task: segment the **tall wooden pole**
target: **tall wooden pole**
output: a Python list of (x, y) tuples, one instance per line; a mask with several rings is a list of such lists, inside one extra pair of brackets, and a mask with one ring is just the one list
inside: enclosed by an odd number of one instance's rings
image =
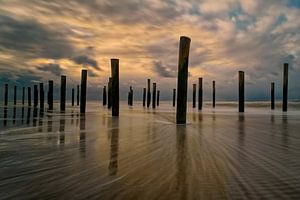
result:
[(273, 81), (271, 84), (271, 109), (274, 110), (275, 108), (275, 84)]
[(72, 99), (71, 103), (72, 101), (72, 106), (74, 106), (74, 104), (75, 98), (74, 100), (75, 96), (75, 90), (76, 89), (72, 88)]
[(48, 83), (48, 108), (49, 110), (53, 110), (53, 87), (54, 83), (53, 80), (49, 80)]
[(38, 89), (37, 85), (34, 85), (34, 107), (37, 107), (38, 105)]
[(173, 89), (173, 107), (175, 107), (176, 103), (176, 89)]
[(147, 108), (149, 108), (151, 103), (151, 95), (150, 88), (151, 80), (149, 79), (147, 79)]
[(27, 91), (28, 95), (28, 106), (31, 106), (31, 87), (26, 88), (28, 89), (28, 93)]
[(153, 87), (152, 98), (152, 108), (155, 109), (156, 107), (156, 83), (153, 83)]
[(215, 108), (215, 81), (213, 81), (213, 108)]
[(25, 103), (25, 87), (23, 87), (22, 90), (22, 105), (26, 104)]
[(77, 85), (77, 106), (79, 106), (80, 100), (79, 101), (80, 97), (80, 87), (81, 86)]
[(4, 105), (7, 106), (8, 104), (8, 84), (5, 84), (4, 97)]
[(146, 88), (143, 88), (143, 107), (147, 106), (146, 105)]
[(66, 95), (66, 76), (62, 75), (61, 78), (61, 83), (60, 98), (60, 111), (65, 111)]
[(80, 101), (80, 113), (84, 114), (86, 111), (86, 99), (87, 83), (87, 70), (84, 70), (83, 68), (81, 75), (81, 93), (80, 98), (81, 96)]
[(288, 108), (288, 63), (284, 63), (284, 67), (283, 80), (283, 97), (282, 108), (283, 112), (287, 112)]
[(112, 79), (113, 78), (109, 77), (108, 88), (108, 109), (110, 109), (112, 105)]
[(104, 86), (103, 89), (103, 96), (102, 100), (103, 102), (103, 106), (106, 106), (107, 102), (107, 97), (106, 86)]
[(187, 37), (182, 36), (180, 39), (179, 53), (178, 70), (177, 91), (178, 92), (177, 97), (177, 102), (176, 123), (178, 124), (185, 124), (186, 122), (187, 99), (188, 76), (188, 67), (189, 55), (190, 45), (191, 39)]
[(112, 116), (119, 116), (119, 59), (111, 59), (111, 65), (112, 83)]
[(202, 110), (203, 102), (203, 78), (199, 78), (198, 82), (199, 81), (198, 85), (199, 83), (198, 94), (198, 110)]
[(245, 99), (244, 88), (244, 73), (243, 71), (239, 71), (239, 112), (244, 112), (244, 108), (245, 102), (244, 104)]
[(17, 86), (14, 86), (14, 105), (18, 104), (17, 103)]
[(40, 94), (40, 109), (43, 110), (44, 108), (44, 90), (43, 83), (41, 83), (39, 84)]
[(157, 93), (157, 107), (159, 107), (160, 95), (160, 90), (158, 90)]
[(196, 108), (196, 84), (193, 84), (193, 108)]

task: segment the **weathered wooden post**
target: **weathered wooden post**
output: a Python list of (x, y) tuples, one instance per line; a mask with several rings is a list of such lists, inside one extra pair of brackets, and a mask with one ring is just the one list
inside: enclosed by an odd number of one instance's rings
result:
[(143, 88), (143, 107), (147, 106), (146, 105), (146, 88)]
[(176, 103), (176, 89), (173, 89), (173, 107), (175, 107)]
[(245, 102), (244, 104), (245, 99), (244, 88), (244, 73), (243, 71), (239, 71), (239, 112), (244, 112), (244, 108)]
[(40, 94), (40, 109), (43, 110), (44, 108), (44, 90), (43, 83), (41, 83), (39, 84)]
[(4, 105), (7, 106), (8, 104), (8, 84), (5, 84), (4, 95)]
[(54, 84), (53, 80), (49, 80), (48, 83), (48, 108), (49, 110), (53, 110), (53, 84)]
[(112, 105), (112, 79), (113, 78), (109, 77), (108, 88), (108, 109), (110, 109)]
[(153, 83), (153, 87), (152, 98), (152, 108), (155, 109), (156, 107), (156, 83)]
[(283, 97), (282, 108), (283, 112), (287, 112), (288, 106), (288, 63), (284, 63), (284, 67), (283, 80)]
[(112, 116), (119, 116), (119, 59), (111, 59), (111, 71), (112, 79), (111, 83), (112, 87), (111, 87), (112, 105)]
[(178, 94), (177, 95), (177, 103), (176, 122), (178, 124), (185, 124), (186, 122), (187, 99), (188, 76), (188, 67), (189, 55), (190, 45), (191, 39), (187, 37), (182, 36), (181, 38), (180, 36), (179, 56), (178, 67), (178, 73), (177, 90)]
[(26, 104), (25, 103), (25, 87), (23, 87), (22, 90), (22, 105)]
[(72, 106), (74, 106), (74, 102), (75, 98), (74, 100), (75, 96), (75, 90), (76, 89), (72, 88), (72, 99), (71, 103), (72, 101)]
[(159, 107), (160, 95), (160, 90), (158, 90), (157, 93), (157, 107)]
[(133, 106), (133, 90), (131, 85), (130, 88), (130, 106)]
[(106, 90), (106, 86), (104, 86), (103, 89), (103, 96), (102, 100), (103, 102), (103, 106), (106, 106), (107, 102), (107, 95)]
[(203, 102), (203, 78), (199, 78), (198, 82), (199, 81), (198, 85), (199, 83), (198, 94), (198, 110), (202, 110)]
[(14, 105), (18, 104), (17, 103), (17, 86), (14, 86)]
[(77, 106), (79, 106), (79, 104), (80, 102), (79, 103), (80, 99), (79, 101), (80, 93), (80, 87), (81, 86), (77, 85)]
[(274, 110), (275, 108), (275, 84), (273, 81), (271, 84), (271, 109)]
[(193, 108), (196, 108), (196, 84), (193, 84)]
[(83, 114), (86, 112), (86, 99), (87, 83), (87, 70), (83, 69), (81, 75), (81, 90), (80, 107), (80, 113)]
[(215, 108), (215, 81), (213, 81), (213, 108)]
[(147, 108), (149, 108), (151, 103), (151, 96), (150, 87), (151, 81), (149, 78), (147, 81)]
[(65, 111), (66, 95), (66, 77), (67, 76), (63, 75), (61, 77), (61, 83), (60, 98), (60, 111)]
[(28, 106), (31, 106), (31, 87), (26, 88), (28, 89)]
[(37, 107), (38, 105), (38, 89), (37, 85), (34, 85), (34, 107)]

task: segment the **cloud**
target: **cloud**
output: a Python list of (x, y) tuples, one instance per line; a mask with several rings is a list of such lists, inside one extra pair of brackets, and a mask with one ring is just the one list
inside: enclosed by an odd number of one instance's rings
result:
[(61, 65), (57, 64), (49, 63), (50, 64), (45, 64), (41, 66), (38, 66), (37, 69), (44, 72), (49, 72), (54, 75), (57, 76), (59, 76), (63, 74), (63, 69), (59, 66)]
[(153, 63), (154, 71), (161, 77), (172, 78), (176, 77), (176, 71), (163, 65), (161, 61), (154, 61)]
[(95, 69), (99, 71), (101, 71), (101, 69), (98, 65), (97, 61), (93, 59), (88, 57), (89, 56), (83, 55), (78, 56), (71, 59), (75, 62), (75, 63), (84, 65), (91, 66)]

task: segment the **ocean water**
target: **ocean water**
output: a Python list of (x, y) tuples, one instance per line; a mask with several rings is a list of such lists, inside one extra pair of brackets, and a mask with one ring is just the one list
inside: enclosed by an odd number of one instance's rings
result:
[(125, 101), (121, 103), (120, 116), (116, 118), (111, 117), (111, 112), (97, 102), (88, 102), (86, 115), (80, 115), (78, 107), (67, 107), (66, 113), (61, 113), (56, 110), (51, 113), (20, 106), (7, 108), (0, 107), (0, 199), (300, 199), (300, 108), (298, 103), (291, 103), (289, 113), (282, 113), (279, 107), (274, 111), (269, 110), (269, 104), (264, 102), (247, 103), (245, 114), (238, 114), (236, 103), (220, 102), (214, 110), (208, 102), (201, 113), (189, 105), (186, 125), (175, 125), (175, 111), (170, 102), (161, 102), (160, 107), (156, 109), (144, 109), (139, 102), (135, 102), (134, 107), (129, 109)]

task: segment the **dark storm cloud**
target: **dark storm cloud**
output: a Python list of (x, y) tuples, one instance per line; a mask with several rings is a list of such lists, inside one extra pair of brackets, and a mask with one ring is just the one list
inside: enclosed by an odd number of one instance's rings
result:
[(85, 55), (80, 55), (82, 56), (78, 56), (71, 59), (75, 62), (75, 63), (84, 65), (91, 66), (95, 69), (99, 71), (101, 71), (101, 69), (98, 65), (97, 61)]
[(161, 77), (171, 78), (176, 77), (176, 71), (173, 69), (167, 67), (163, 65), (161, 61), (154, 61), (153, 63), (154, 71)]
[(41, 65), (43, 66), (38, 66), (37, 69), (44, 72), (49, 72), (54, 75), (57, 76), (59, 76), (63, 74), (63, 69), (59, 66), (61, 65), (57, 64), (49, 63), (50, 64)]

